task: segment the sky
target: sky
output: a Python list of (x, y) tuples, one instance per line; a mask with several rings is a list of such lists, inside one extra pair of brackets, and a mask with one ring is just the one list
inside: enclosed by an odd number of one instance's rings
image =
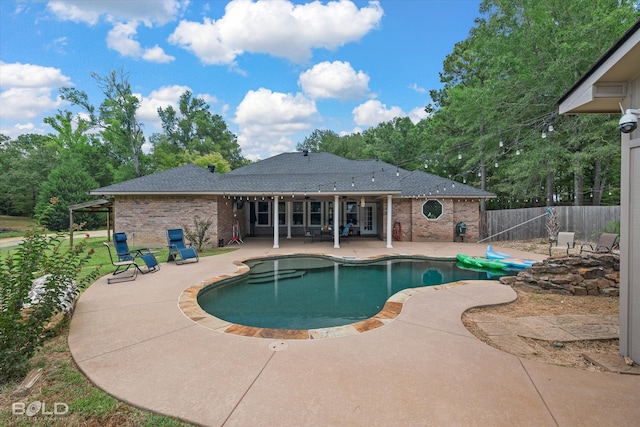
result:
[(80, 111), (59, 98), (59, 87), (73, 87), (87, 93), (91, 103), (97, 107), (105, 99), (91, 73), (105, 76), (113, 70), (126, 72), (134, 94), (142, 101), (138, 114), (146, 136), (162, 131), (157, 108), (177, 107), (178, 98), (187, 90), (208, 103), (211, 112), (220, 115), (237, 138), (244, 157), (256, 160), (291, 151), (316, 129), (329, 129), (341, 135), (360, 132), (396, 117), (410, 117), (415, 123), (426, 116), (423, 107), (432, 102), (428, 91), (442, 87), (439, 76), (444, 60), (457, 42), (466, 39), (479, 13), (480, 0), (406, 0), (352, 1), (244, 0), (221, 1), (189, 0), (1, 0), (0, 5), (0, 133), (13, 138), (26, 133), (48, 134), (53, 130), (42, 121), (61, 110)]

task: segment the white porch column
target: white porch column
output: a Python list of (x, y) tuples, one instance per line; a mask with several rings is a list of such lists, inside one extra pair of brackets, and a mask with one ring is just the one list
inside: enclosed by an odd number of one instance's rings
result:
[(339, 228), (340, 226), (339, 217), (340, 219), (339, 210), (339, 196), (335, 194), (334, 199), (334, 216), (333, 220), (334, 242), (334, 248), (340, 248), (339, 240), (340, 232)]
[(387, 198), (387, 222), (386, 227), (387, 243), (386, 248), (393, 248), (392, 243), (392, 195), (388, 195)]
[(291, 239), (292, 235), (291, 234), (292, 212), (292, 202), (287, 200), (286, 205), (286, 213), (287, 233), (287, 239)]
[(279, 197), (275, 196), (274, 197), (272, 205), (273, 212), (273, 216), (272, 223), (273, 221), (274, 238), (274, 242), (273, 246), (274, 250), (279, 248), (279, 235), (278, 212), (278, 198)]

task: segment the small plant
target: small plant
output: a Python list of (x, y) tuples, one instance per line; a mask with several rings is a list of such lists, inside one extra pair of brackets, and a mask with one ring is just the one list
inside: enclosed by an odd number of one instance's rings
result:
[(560, 230), (560, 226), (558, 222), (558, 217), (557, 212), (555, 208), (547, 208), (548, 215), (546, 221), (546, 228), (550, 242), (553, 242), (557, 240), (557, 237)]
[[(30, 360), (36, 351), (54, 331), (49, 323), (54, 315), (61, 312), (70, 312), (78, 292), (96, 279), (98, 275), (97, 270), (79, 279), (80, 271), (93, 254), (92, 250), (85, 253), (84, 241), (71, 248), (64, 248), (66, 241), (64, 233), (48, 236), (44, 227), (36, 226), (26, 232), (24, 239), (15, 250), (0, 260), (0, 383), (10, 380), (24, 374), (28, 370)], [(51, 205), (56, 202), (52, 198)]]
[(193, 229), (191, 229), (187, 226), (183, 224), (184, 233), (186, 237), (195, 247), (198, 252), (201, 252), (206, 244), (210, 242), (210, 238), (207, 234), (207, 232), (213, 223), (213, 219), (209, 218), (202, 220), (198, 219), (200, 218), (195, 216)]
[(606, 226), (603, 232), (608, 233), (620, 234), (620, 221), (614, 221), (609, 221)]

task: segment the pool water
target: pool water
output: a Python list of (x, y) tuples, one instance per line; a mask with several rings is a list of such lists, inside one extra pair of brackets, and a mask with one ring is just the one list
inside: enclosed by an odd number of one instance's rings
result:
[(373, 262), (338, 261), (321, 257), (288, 257), (286, 258), (247, 261), (251, 272), (243, 278), (204, 288), (198, 296), (198, 303), (206, 312), (231, 323), (264, 328), (287, 329), (312, 329), (339, 326), (353, 323), (372, 317), (380, 311), (389, 297), (401, 290), (415, 287), (430, 286), (462, 280), (496, 280), (496, 272), (477, 271), (460, 268), (455, 262), (405, 258), (396, 258)]

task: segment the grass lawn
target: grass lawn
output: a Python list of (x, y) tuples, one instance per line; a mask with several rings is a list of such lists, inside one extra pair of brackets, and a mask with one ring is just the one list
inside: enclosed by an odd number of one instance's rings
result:
[(0, 215), (0, 238), (15, 237), (23, 236), (25, 231), (34, 225), (35, 225), (35, 221), (31, 218), (25, 217), (17, 217), (4, 215)]
[[(43, 374), (27, 397), (15, 397), (11, 395), (22, 380), (0, 385), (0, 425), (15, 426), (51, 425), (56, 426), (185, 426), (189, 425), (178, 420), (139, 409), (118, 400), (94, 386), (78, 369), (72, 359), (67, 340), (69, 329), (68, 319), (60, 326), (58, 335), (50, 339), (38, 352), (31, 361), (32, 368), (43, 368)], [(95, 251), (88, 265), (84, 268), (87, 272), (98, 267), (101, 276), (113, 272), (107, 251), (103, 244), (106, 238), (80, 238), (76, 235), (74, 242), (86, 241), (87, 248)], [(68, 413), (63, 416), (46, 416), (42, 418), (42, 413), (37, 414), (38, 420), (24, 415), (12, 415), (12, 405), (17, 402), (28, 405), (36, 401), (44, 403), (47, 412), (53, 411), (54, 402), (61, 402), (68, 405)], [(235, 250), (230, 248), (202, 250), (199, 254), (202, 258)], [(161, 262), (167, 259), (167, 249), (163, 249), (155, 256)], [(15, 246), (0, 252), (0, 257), (5, 256), (7, 252), (13, 250)]]

